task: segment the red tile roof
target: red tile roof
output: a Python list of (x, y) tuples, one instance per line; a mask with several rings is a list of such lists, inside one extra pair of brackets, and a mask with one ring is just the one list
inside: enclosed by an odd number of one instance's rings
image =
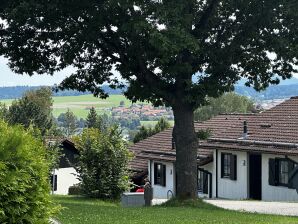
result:
[[(200, 146), (198, 150), (198, 156), (201, 155), (206, 158), (212, 158), (212, 151), (216, 148), (250, 151), (258, 151), (296, 155), (298, 155), (298, 150), (296, 146), (291, 146), (290, 148), (287, 146), (273, 144), (272, 142), (291, 143), (298, 144), (298, 97), (292, 97), (292, 98), (268, 110), (258, 114), (225, 114), (219, 115), (205, 122), (195, 122), (195, 131), (210, 129), (211, 131), (211, 137), (213, 140), (205, 142), (200, 142)], [(134, 152), (136, 157), (131, 164), (131, 168), (135, 170), (142, 170), (147, 169), (147, 160), (148, 158), (173, 161), (175, 160), (175, 150), (172, 150), (172, 128), (171, 128), (164, 131), (139, 142), (129, 148)], [(243, 137), (243, 122), (247, 120), (248, 132), (247, 140), (250, 141), (245, 144), (236, 142)], [(256, 141), (267, 142), (271, 144), (259, 144), (257, 146), (251, 142)], [(235, 141), (234, 143), (223, 141), (225, 139)]]

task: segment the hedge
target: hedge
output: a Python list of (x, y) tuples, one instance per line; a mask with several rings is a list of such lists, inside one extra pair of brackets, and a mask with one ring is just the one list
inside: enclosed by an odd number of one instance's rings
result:
[(46, 150), (41, 141), (34, 137), (29, 132), (24, 130), (21, 126), (11, 126), (0, 120), (0, 223), (3, 224), (7, 223), (11, 224), (15, 223), (20, 224), (38, 224), (49, 223), (49, 218), (57, 211), (57, 207), (52, 203), (50, 197), (49, 174), (49, 164), (46, 158)]

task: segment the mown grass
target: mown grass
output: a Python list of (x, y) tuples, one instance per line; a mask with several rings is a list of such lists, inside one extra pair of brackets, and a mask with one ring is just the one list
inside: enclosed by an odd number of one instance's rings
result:
[(151, 207), (147, 208), (143, 207), (137, 208), (122, 208), (118, 202), (106, 202), (94, 199), (88, 199), (80, 197), (60, 196), (54, 196), (53, 199), (64, 207), (60, 214), (57, 218), (64, 224), (104, 224), (102, 223), (141, 224), (165, 223), (174, 224), (187, 223), (210, 224), (290, 224), (298, 224), (298, 217), (290, 217), (269, 215), (253, 214), (224, 210), (205, 203), (199, 200), (185, 202), (183, 203), (176, 200), (168, 202), (164, 205)]

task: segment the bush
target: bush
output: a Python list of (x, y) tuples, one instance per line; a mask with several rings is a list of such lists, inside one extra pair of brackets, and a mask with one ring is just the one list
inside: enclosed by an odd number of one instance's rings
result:
[(82, 193), (87, 196), (92, 197), (106, 199), (115, 199), (119, 198), (121, 193), (129, 188), (129, 178), (127, 165), (130, 157), (130, 154), (122, 137), (120, 132), (117, 127), (113, 127), (104, 132), (101, 132), (97, 129), (85, 129), (82, 134), (75, 140), (76, 146), (80, 151), (79, 161), (76, 167), (81, 183)]
[(49, 217), (52, 216), (57, 209), (51, 202), (49, 192), (50, 192), (49, 181), (49, 165), (46, 159), (46, 151), (43, 146), (42, 141), (38, 140), (20, 126), (15, 126), (11, 127), (2, 121), (0, 121), (0, 223), (37, 224), (49, 223)]
[(74, 186), (70, 186), (68, 192), (69, 195), (79, 195), (83, 192), (81, 192), (81, 188), (80, 185), (72, 185)]

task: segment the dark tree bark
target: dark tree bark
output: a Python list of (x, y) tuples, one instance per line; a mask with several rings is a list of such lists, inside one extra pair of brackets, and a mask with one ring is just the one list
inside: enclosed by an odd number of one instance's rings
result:
[(175, 124), (173, 132), (173, 136), (175, 141), (176, 149), (176, 172), (177, 192), (177, 197), (183, 199), (189, 198), (193, 198), (197, 197), (197, 177), (197, 160), (196, 162), (197, 155), (198, 141), (196, 137), (194, 126), (194, 116), (192, 107), (188, 105), (183, 104), (178, 106), (173, 106), (173, 110), (175, 119)]

